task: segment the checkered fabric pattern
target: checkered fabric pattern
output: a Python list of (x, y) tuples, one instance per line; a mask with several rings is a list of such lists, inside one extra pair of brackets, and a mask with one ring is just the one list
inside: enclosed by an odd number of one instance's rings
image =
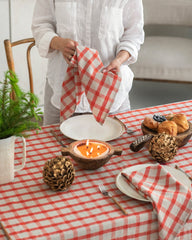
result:
[(108, 114), (113, 103), (120, 84), (121, 79), (118, 75), (111, 72), (106, 72), (102, 73), (103, 64), (101, 60), (97, 51), (93, 49), (87, 47), (76, 45), (76, 54), (73, 56), (68, 68), (66, 77), (62, 85), (61, 109), (60, 114), (60, 118), (61, 122), (69, 117), (74, 113), (76, 105), (79, 104), (82, 93), (85, 92), (87, 98), (90, 105), (90, 107), (95, 118), (99, 123), (103, 124)]
[[(45, 162), (56, 156), (60, 155), (61, 147), (57, 142), (50, 132), (50, 130), (54, 130), (62, 139), (65, 145), (69, 145), (72, 141), (61, 134), (58, 124), (42, 127), (38, 134), (34, 131), (30, 131), (30, 137), (26, 139), (27, 143), (27, 159), (26, 166), (20, 171), (15, 174), (15, 178), (13, 182), (8, 184), (0, 185), (0, 220), (3, 224), (13, 240), (84, 240), (88, 239), (93, 240), (126, 240), (130, 239), (139, 240), (158, 240), (159, 238), (157, 214), (153, 212), (152, 203), (136, 200), (126, 195), (119, 191), (115, 184), (117, 175), (125, 168), (140, 164), (146, 164), (155, 163), (145, 148), (136, 153), (132, 152), (129, 147), (132, 142), (138, 137), (142, 135), (141, 128), (141, 123), (146, 115), (161, 113), (177, 113), (182, 112), (186, 114), (189, 121), (192, 121), (192, 101), (185, 102), (177, 103), (131, 111), (117, 115), (127, 126), (135, 130), (135, 134), (129, 135), (125, 132), (121, 137), (109, 142), (114, 146), (119, 146), (123, 148), (123, 152), (121, 156), (113, 156), (108, 163), (99, 169), (93, 171), (83, 170), (73, 161), (76, 173), (75, 179), (69, 190), (56, 193), (51, 191), (43, 181), (42, 173)], [(177, 154), (174, 159), (167, 164), (173, 168), (176, 164), (191, 176), (192, 170), (192, 164), (191, 160), (192, 152), (192, 139), (190, 139), (188, 144), (179, 149)], [(188, 219), (174, 240), (192, 240), (192, 216), (190, 215)], [(101, 183), (105, 185), (107, 189), (112, 195), (127, 211), (129, 215), (124, 215), (112, 200), (102, 195), (97, 187)], [(17, 164), (21, 162), (22, 152), (21, 141), (18, 139), (16, 143), (15, 162)], [(0, 240), (6, 240), (6, 239), (0, 227)]]
[(142, 196), (148, 199), (152, 202), (154, 210), (156, 211), (159, 225), (159, 240), (170, 240), (174, 239), (189, 217), (192, 212), (192, 195), (190, 190), (178, 182), (176, 179), (172, 177), (170, 173), (165, 170), (162, 165), (156, 164), (153, 166), (149, 166), (138, 171), (134, 171), (129, 174), (125, 172), (120, 173), (126, 178), (128, 184), (134, 189), (139, 192)]

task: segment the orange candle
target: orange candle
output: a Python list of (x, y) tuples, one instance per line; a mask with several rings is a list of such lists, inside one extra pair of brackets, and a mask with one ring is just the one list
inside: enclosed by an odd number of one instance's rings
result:
[(105, 145), (98, 142), (92, 142), (88, 140), (87, 141), (86, 143), (79, 144), (77, 147), (78, 150), (84, 157), (89, 158), (93, 158), (98, 157), (105, 153), (108, 149), (109, 148)]

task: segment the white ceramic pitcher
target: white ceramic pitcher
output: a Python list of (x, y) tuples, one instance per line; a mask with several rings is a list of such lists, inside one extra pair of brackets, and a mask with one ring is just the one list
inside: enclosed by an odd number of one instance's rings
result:
[(23, 150), (22, 163), (21, 165), (15, 167), (14, 164), (14, 159), (15, 145), (15, 141), (16, 137), (15, 136), (11, 136), (11, 137), (3, 139), (0, 139), (0, 184), (3, 184), (8, 183), (14, 180), (14, 174), (15, 172), (20, 170), (25, 166), (26, 158), (26, 143), (25, 138), (21, 137), (23, 146)]

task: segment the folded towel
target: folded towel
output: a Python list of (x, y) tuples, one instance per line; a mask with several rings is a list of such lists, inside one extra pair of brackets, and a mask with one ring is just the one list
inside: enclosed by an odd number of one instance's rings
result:
[(76, 105), (80, 103), (81, 96), (84, 91), (90, 105), (90, 107), (95, 118), (99, 123), (103, 124), (108, 114), (113, 103), (120, 84), (121, 78), (116, 74), (112, 72), (108, 72), (102, 73), (103, 64), (101, 60), (97, 51), (93, 49), (86, 47), (77, 45), (75, 54), (72, 58), (68, 67), (66, 77), (62, 85), (61, 109), (60, 114), (60, 120), (62, 121), (68, 118), (74, 113)]
[(136, 171), (134, 171), (128, 174), (122, 172), (122, 174), (126, 179), (128, 184), (135, 189), (143, 196), (151, 201), (154, 209), (156, 211), (158, 220), (159, 228), (159, 240), (170, 240), (174, 239), (181, 229), (185, 223), (192, 212), (191, 210), (192, 208), (191, 191), (180, 183), (168, 172), (160, 164), (156, 164)]

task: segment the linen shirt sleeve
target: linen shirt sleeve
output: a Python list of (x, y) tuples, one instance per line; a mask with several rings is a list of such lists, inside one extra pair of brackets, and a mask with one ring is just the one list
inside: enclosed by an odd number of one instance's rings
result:
[(50, 43), (53, 37), (58, 36), (56, 33), (56, 27), (54, 14), (54, 10), (53, 1), (47, 0), (37, 0), (35, 5), (32, 22), (32, 26), (31, 27), (32, 33), (35, 39), (36, 45), (38, 49), (40, 56), (45, 57), (49, 57), (55, 50), (50, 49)]
[(140, 49), (140, 45), (144, 42), (144, 32), (143, 28), (144, 24), (143, 15), (143, 9), (142, 0), (129, 0), (127, 4), (125, 6), (123, 11), (123, 15), (124, 33), (120, 40), (120, 42), (117, 47), (117, 53), (122, 50), (125, 50), (129, 52), (131, 56), (124, 64), (132, 64), (137, 61), (138, 53)]

